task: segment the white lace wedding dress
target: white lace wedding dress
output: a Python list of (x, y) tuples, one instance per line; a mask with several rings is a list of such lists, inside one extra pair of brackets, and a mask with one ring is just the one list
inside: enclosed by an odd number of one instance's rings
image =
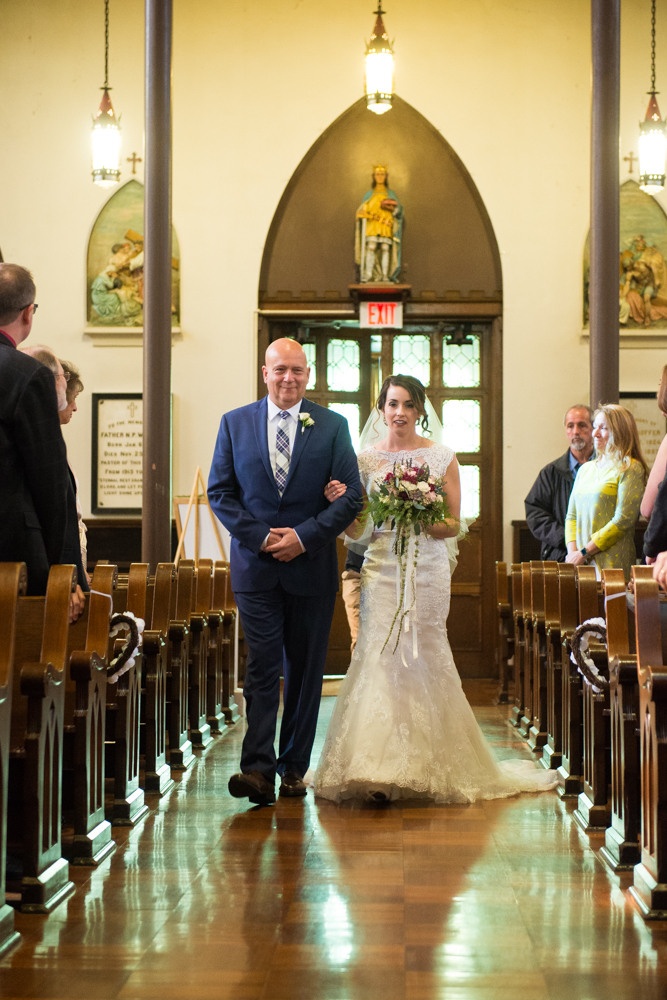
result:
[[(449, 644), (446, 626), (450, 605), (450, 570), (446, 541), (420, 535), (415, 577), (416, 601), (395, 653), (396, 627), (393, 638), (381, 652), (397, 607), (397, 557), (392, 550), (394, 533), (384, 528), (373, 531), (361, 573), (360, 631), (351, 664), (338, 695), (314, 781), (315, 794), (337, 802), (351, 798), (364, 798), (371, 792), (383, 792), (387, 799), (426, 798), (441, 803), (465, 803), (555, 787), (555, 773), (538, 769), (532, 761), (496, 762), (463, 692)], [(428, 462), (432, 472), (442, 477), (455, 454), (450, 448), (437, 445), (394, 454), (368, 447), (357, 455), (362, 483), (370, 494), (375, 479), (391, 469), (395, 461)], [(411, 603), (410, 569), (415, 545), (412, 539), (408, 562), (407, 602)]]

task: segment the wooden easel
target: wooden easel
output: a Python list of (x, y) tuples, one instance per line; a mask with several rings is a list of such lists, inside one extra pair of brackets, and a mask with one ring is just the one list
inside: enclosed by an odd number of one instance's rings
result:
[(194, 564), (198, 566), (199, 552), (200, 526), (200, 507), (204, 507), (208, 510), (219, 550), (221, 560), (226, 561), (224, 549), (217, 522), (211, 508), (201, 470), (199, 465), (196, 469), (194, 481), (183, 525), (181, 527), (179, 505), (184, 497), (173, 497), (174, 513), (179, 539), (174, 561), (176, 567), (183, 553), (186, 532), (193, 507), (194, 507)]

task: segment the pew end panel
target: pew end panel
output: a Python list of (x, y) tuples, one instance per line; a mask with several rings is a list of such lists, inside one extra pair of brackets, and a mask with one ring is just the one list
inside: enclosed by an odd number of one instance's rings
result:
[(512, 616), (511, 593), (510, 588), (511, 580), (508, 576), (506, 562), (496, 562), (496, 595), (497, 621), (496, 662), (499, 680), (498, 704), (509, 704), (509, 661), (513, 654), (513, 639)]
[[(583, 738), (583, 689), (581, 676), (570, 658), (569, 634), (562, 639), (562, 709), (563, 713), (562, 734), (563, 757), (558, 772), (559, 780), (558, 793), (561, 798), (578, 799), (583, 787), (583, 759), (584, 755)], [(572, 631), (585, 620), (599, 615), (598, 589), (595, 568), (590, 566), (578, 566), (574, 572), (576, 617)]]
[(7, 852), (7, 818), (10, 740), (17, 614), (19, 596), (25, 595), (27, 588), (27, 571), (24, 563), (0, 563), (0, 621), (4, 625), (0, 632), (0, 958), (20, 943), (21, 937), (15, 928), (15, 911), (5, 900), (5, 880)]
[(532, 723), (533, 645), (533, 625), (531, 599), (531, 563), (521, 563), (521, 570), (522, 608), (523, 630), (523, 687), (521, 699), (521, 718), (517, 728), (522, 737), (527, 741)]
[(98, 563), (95, 568), (85, 616), (80, 620), (86, 623), (85, 647), (81, 649), (79, 629), (73, 629), (68, 645), (70, 654), (69, 689), (74, 696), (74, 709), (70, 711), (71, 701), (66, 705), (67, 721), (73, 728), (74, 835), (71, 845), (66, 845), (71, 864), (82, 866), (97, 866), (116, 850), (116, 844), (112, 837), (111, 823), (105, 817), (105, 781), (104, 766), (109, 638), (109, 626), (118, 574), (116, 565)]
[(17, 611), (14, 662), (8, 793), (8, 844), (13, 856), (22, 859), (23, 870), (18, 907), (22, 912), (49, 913), (76, 890), (69, 876), (69, 864), (62, 854), (61, 829), (62, 807), (65, 688), (68, 662), (67, 652), (69, 600), (76, 580), (75, 566), (53, 566), (49, 574), (46, 597), (20, 597)]
[(174, 587), (175, 569), (173, 563), (161, 563), (157, 565), (153, 588), (153, 600), (151, 606), (151, 628), (144, 631), (143, 644), (145, 696), (145, 736), (144, 743), (145, 765), (144, 785), (147, 793), (163, 796), (172, 790), (175, 784), (171, 776), (171, 769), (167, 760), (167, 724), (168, 646), (167, 635), (172, 591)]
[(227, 726), (234, 725), (241, 717), (236, 696), (238, 681), (238, 613), (231, 592), (229, 564), (222, 561), (216, 561), (214, 568), (213, 597), (213, 608), (222, 610), (223, 614), (222, 628), (223, 646), (222, 708)]
[[(107, 733), (107, 753), (112, 748), (111, 759), (108, 763), (107, 773), (111, 773), (114, 788), (111, 820), (113, 826), (136, 826), (148, 813), (143, 789), (140, 785), (140, 740), (142, 696), (143, 649), (142, 648), (133, 665), (120, 676), (117, 682), (107, 684), (107, 724), (113, 716), (114, 731), (112, 744)], [(118, 588), (125, 598), (123, 609), (146, 621), (148, 606), (149, 565), (145, 563), (134, 563), (130, 566), (126, 588)], [(117, 652), (122, 648), (123, 640), (116, 640), (115, 645)], [(121, 601), (115, 600), (115, 609), (120, 610)], [(115, 711), (110, 712), (111, 705)]]
[(512, 563), (511, 568), (511, 580), (512, 606), (514, 633), (514, 699), (510, 715), (510, 724), (519, 729), (522, 716), (523, 688), (523, 678), (525, 659), (525, 638), (523, 612), (522, 568), (520, 563)]
[(530, 565), (531, 569), (531, 603), (533, 639), (532, 664), (533, 668), (531, 727), (528, 736), (528, 747), (542, 760), (543, 748), (547, 742), (548, 734), (546, 726), (547, 720), (547, 673), (546, 612), (545, 601), (547, 588), (551, 591), (555, 582), (557, 586), (557, 562), (532, 561)]
[[(169, 762), (171, 770), (183, 771), (194, 765), (196, 758), (188, 733), (188, 675), (190, 635), (189, 621), (176, 619), (177, 599), (177, 581), (158, 590), (156, 575), (156, 583), (153, 620), (153, 628), (164, 633), (167, 643), (167, 727), (169, 742)], [(179, 570), (184, 582), (186, 573), (192, 574), (192, 570), (181, 563)], [(172, 565), (170, 573), (176, 573)], [(172, 564), (159, 564), (165, 566)]]
[[(210, 725), (207, 721), (206, 703), (208, 652), (210, 637), (207, 611), (198, 611), (198, 606), (210, 601), (212, 566), (212, 560), (204, 559), (198, 562), (183, 560), (179, 563), (178, 576), (179, 593), (177, 600), (177, 617), (189, 621), (191, 636), (188, 667), (188, 711), (190, 740), (194, 749), (205, 750), (213, 744)], [(182, 579), (184, 584), (183, 594), (180, 590)], [(188, 571), (182, 577), (181, 568)]]
[(563, 754), (563, 643), (576, 627), (576, 616), (574, 567), (565, 563), (557, 563), (555, 578), (550, 575), (545, 576), (545, 602), (547, 657), (547, 740), (544, 746), (541, 762), (545, 768), (558, 771), (562, 764)]
[[(630, 652), (626, 582), (622, 570), (604, 570), (603, 577), (607, 631), (611, 743), (611, 821), (605, 833), (605, 844), (600, 851), (601, 860), (615, 873), (632, 870), (640, 860), (639, 840), (641, 799), (640, 790), (640, 752), (638, 731), (639, 719), (639, 696), (636, 655)], [(633, 580), (639, 575), (652, 572), (648, 567), (633, 567)]]
[(645, 920), (667, 920), (667, 667), (663, 663), (658, 585), (647, 574), (643, 577), (635, 577), (635, 619), (640, 707), (641, 801), (641, 862), (634, 867), (633, 884), (630, 891)]

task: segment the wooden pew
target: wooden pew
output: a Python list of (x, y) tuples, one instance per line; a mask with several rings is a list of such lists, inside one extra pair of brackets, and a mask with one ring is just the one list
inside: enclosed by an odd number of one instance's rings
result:
[(171, 769), (179, 771), (187, 770), (196, 760), (188, 733), (188, 691), (190, 647), (189, 613), (194, 575), (194, 567), (185, 565), (183, 560), (178, 567), (176, 586), (161, 588), (158, 592), (157, 577), (154, 603), (153, 628), (161, 631), (167, 638), (167, 729), (169, 736), (169, 761)]
[(233, 697), (234, 611), (227, 609), (228, 566), (225, 562), (199, 559), (200, 577), (197, 588), (197, 610), (207, 613), (209, 628), (209, 640), (207, 662), (206, 707), (206, 718), (212, 734), (221, 735), (238, 719), (238, 713), (234, 714), (230, 702), (236, 707)]
[(497, 632), (496, 661), (499, 683), (498, 704), (509, 704), (509, 667), (508, 662), (513, 654), (513, 639), (511, 589), (511, 578), (508, 579), (507, 564), (503, 562), (496, 562), (496, 582)]
[[(112, 815), (112, 826), (134, 826), (148, 814), (143, 787), (140, 787), (140, 748), (143, 652), (139, 653), (133, 666), (119, 677), (117, 683), (107, 684), (106, 774), (113, 780), (114, 796)], [(128, 611), (145, 622), (152, 611), (148, 606), (149, 566), (145, 563), (135, 563), (130, 566), (126, 584), (118, 586), (114, 595), (114, 611)], [(118, 652), (124, 640), (118, 638), (113, 644), (112, 653)]]
[[(190, 560), (182, 560), (179, 564), (179, 599), (177, 617), (185, 617), (189, 623), (191, 635), (188, 666), (188, 703), (189, 733), (193, 749), (203, 750), (212, 744), (213, 740), (209, 723), (207, 721), (207, 677), (209, 646), (209, 626), (207, 613), (203, 610), (197, 611), (198, 603), (202, 606), (209, 603), (212, 583), (212, 560), (204, 560), (201, 568)], [(191, 571), (180, 576), (180, 568)], [(198, 591), (202, 594), (198, 600)]]
[(117, 566), (99, 563), (95, 568), (84, 614), (69, 628), (68, 649), (70, 656), (65, 707), (65, 779), (71, 766), (73, 790), (74, 838), (66, 850), (72, 864), (85, 866), (101, 864), (117, 847), (111, 836), (111, 825), (105, 815), (105, 782), (104, 759), (106, 716), (106, 698), (110, 619), (117, 578)]
[(75, 566), (52, 566), (49, 575), (46, 598), (21, 597), (18, 602), (14, 659), (9, 769), (8, 850), (23, 862), (20, 909), (24, 912), (48, 913), (72, 894), (76, 888), (69, 878), (69, 863), (62, 857), (61, 826), (65, 691), (68, 660), (68, 611), (70, 596), (76, 577)]
[(525, 664), (525, 635), (523, 609), (522, 565), (514, 562), (511, 567), (511, 583), (514, 644), (514, 701), (510, 715), (510, 723), (518, 729), (523, 715), (523, 679)]
[[(603, 571), (606, 601), (607, 642), (609, 663), (611, 746), (611, 821), (605, 833), (605, 843), (600, 852), (603, 861), (615, 872), (632, 869), (640, 860), (639, 836), (640, 826), (640, 755), (638, 731), (639, 719), (639, 696), (636, 654), (629, 652), (629, 628), (625, 578), (621, 569)], [(652, 570), (646, 566), (634, 566), (632, 570), (632, 579), (652, 578)]]
[(646, 920), (667, 920), (667, 666), (663, 663), (658, 585), (648, 576), (635, 576), (635, 617), (639, 691), (640, 696), (641, 808), (641, 862), (634, 867), (633, 886), (629, 889)]
[[(578, 798), (581, 792), (583, 777), (583, 731), (582, 727), (583, 713), (582, 679), (576, 667), (570, 659), (569, 648), (565, 647), (563, 652), (562, 669), (562, 762), (558, 769), (559, 785), (557, 791), (562, 798)], [(590, 618), (597, 617), (599, 613), (598, 588), (594, 566), (581, 566), (576, 568), (575, 573), (577, 624)], [(567, 644), (567, 637), (562, 641)]]
[(523, 650), (523, 672), (522, 713), (518, 729), (524, 739), (528, 739), (532, 721), (533, 650), (533, 625), (531, 593), (531, 563), (521, 563), (521, 569), (524, 649)]
[[(609, 666), (607, 647), (602, 643), (590, 642), (588, 655), (595, 665), (602, 679), (599, 685), (595, 685), (585, 677), (582, 678), (583, 703), (582, 708), (583, 742), (583, 785), (574, 819), (585, 833), (603, 833), (610, 824), (611, 816), (610, 786), (611, 780), (611, 748)], [(624, 633), (617, 615), (618, 607), (612, 610), (612, 647), (615, 655), (628, 652), (627, 614)], [(625, 590), (624, 576), (621, 572), (622, 585), (618, 577), (606, 576), (603, 582), (603, 592), (606, 597), (616, 594), (620, 585)], [(578, 567), (578, 576), (588, 567)]]
[(533, 622), (533, 640), (532, 663), (533, 672), (532, 687), (532, 721), (528, 739), (528, 744), (531, 750), (542, 758), (543, 748), (548, 739), (547, 724), (547, 686), (546, 665), (547, 653), (545, 604), (547, 587), (555, 595), (557, 591), (557, 562), (531, 562), (531, 602)]
[(145, 693), (144, 731), (145, 791), (162, 796), (166, 794), (175, 786), (167, 758), (167, 745), (166, 736), (168, 725), (167, 714), (168, 662), (169, 647), (168, 632), (172, 590), (175, 586), (175, 569), (173, 563), (158, 563), (153, 588), (148, 587), (147, 612), (150, 616), (143, 638), (143, 681)]
[(557, 770), (562, 763), (563, 689), (563, 671), (568, 669), (569, 652), (567, 641), (577, 626), (575, 577), (573, 565), (565, 563), (556, 563), (556, 575), (545, 573), (545, 631), (547, 646), (547, 740), (544, 746), (541, 762), (545, 768)]
[(241, 630), (238, 610), (231, 589), (230, 567), (227, 562), (215, 561), (213, 606), (224, 608), (223, 637), (225, 645), (225, 654), (223, 660), (223, 709), (227, 725), (233, 725), (242, 717), (236, 699), (236, 692), (240, 682), (239, 678), (244, 675), (247, 656), (247, 646)]
[(9, 761), (15, 642), (16, 621), (19, 595), (25, 594), (27, 587), (27, 574), (25, 563), (0, 563), (0, 621), (2, 625), (0, 632), (0, 956), (4, 955), (20, 941), (20, 935), (15, 929), (15, 910), (5, 902), (5, 886)]

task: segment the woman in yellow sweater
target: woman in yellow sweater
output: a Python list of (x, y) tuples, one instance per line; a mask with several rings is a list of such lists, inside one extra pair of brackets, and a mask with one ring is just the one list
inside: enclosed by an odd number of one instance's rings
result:
[(649, 470), (641, 451), (635, 418), (627, 409), (617, 404), (606, 404), (597, 409), (594, 419), (594, 437), (597, 459), (582, 465), (577, 474), (569, 503), (565, 526), (565, 536), (568, 552), (566, 561), (576, 566), (594, 561), (598, 575), (603, 568), (621, 568), (629, 580), (631, 567), (636, 561), (634, 532)]

